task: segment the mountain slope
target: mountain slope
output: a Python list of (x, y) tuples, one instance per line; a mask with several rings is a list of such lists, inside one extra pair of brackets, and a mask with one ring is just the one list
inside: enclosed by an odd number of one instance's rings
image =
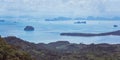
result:
[(17, 46), (18, 49), (24, 51), (28, 52), (28, 53), (33, 56), (31, 57), (35, 59), (33, 60), (120, 60), (120, 44), (108, 44), (104, 43), (100, 44), (76, 44), (70, 43), (66, 41), (62, 41), (54, 42), (46, 44), (42, 43), (36, 44), (25, 41), (23, 41), (23, 40), (16, 37), (6, 37), (4, 38), (10, 45), (15, 46)]
[(3, 38), (0, 37), (0, 60), (32, 60), (30, 56), (25, 52), (21, 51), (10, 45), (5, 42)]
[(55, 60), (59, 59), (59, 56), (54, 52), (52, 52), (46, 49), (44, 46), (40, 45), (39, 46), (36, 44), (25, 41), (19, 38), (12, 36), (8, 36), (10, 37), (6, 37), (4, 38), (10, 45), (15, 46), (20, 50), (25, 51), (31, 55), (34, 60)]

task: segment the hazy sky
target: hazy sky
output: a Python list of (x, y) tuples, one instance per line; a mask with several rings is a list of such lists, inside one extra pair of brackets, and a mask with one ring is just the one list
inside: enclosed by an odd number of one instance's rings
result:
[(49, 15), (58, 15), (73, 16), (91, 16), (89, 15), (98, 16), (119, 16), (120, 14), (120, 0), (0, 0), (0, 15), (9, 15), (13, 16), (26, 15), (34, 16)]

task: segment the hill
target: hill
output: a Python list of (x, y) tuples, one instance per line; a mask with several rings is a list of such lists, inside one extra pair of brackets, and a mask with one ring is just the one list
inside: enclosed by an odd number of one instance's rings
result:
[(17, 48), (6, 43), (4, 39), (0, 37), (0, 60), (32, 60), (31, 56), (27, 53), (23, 51), (18, 50)]
[(16, 37), (10, 36), (8, 37), (3, 38), (11, 45), (13, 46), (17, 46), (19, 50), (25, 51), (29, 53), (29, 54), (33, 56), (31, 57), (35, 59), (33, 60), (120, 60), (120, 44), (109, 44), (105, 43), (97, 44), (85, 44), (79, 43), (81, 44), (70, 43), (67, 41), (59, 41), (46, 44), (42, 43), (36, 44), (28, 42)]

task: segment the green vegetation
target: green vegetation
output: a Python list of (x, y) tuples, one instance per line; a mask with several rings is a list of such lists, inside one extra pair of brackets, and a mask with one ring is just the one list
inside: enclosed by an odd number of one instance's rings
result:
[(0, 37), (0, 60), (32, 60), (28, 54), (22, 51), (17, 50), (16, 48), (6, 43), (3, 38)]
[[(25, 53), (26, 52), (29, 53), (34, 60), (120, 60), (120, 44), (108, 44), (104, 43), (100, 44), (73, 44), (66, 41), (60, 41), (46, 44), (42, 43), (36, 44), (25, 41), (16, 37), (4, 37), (5, 41), (4, 42), (2, 38), (0, 38), (0, 60), (31, 60), (29, 55)], [(17, 48), (17, 49), (13, 47), (14, 46), (18, 47)], [(24, 52), (22, 51), (26, 51)]]

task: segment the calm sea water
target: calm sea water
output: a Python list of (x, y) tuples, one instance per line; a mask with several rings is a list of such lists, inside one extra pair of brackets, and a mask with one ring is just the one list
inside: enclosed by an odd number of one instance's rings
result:
[[(120, 36), (109, 36), (93, 37), (76, 37), (64, 36), (60, 36), (60, 33), (65, 32), (71, 32), (88, 33), (95, 33), (108, 32), (113, 31), (120, 30), (120, 21), (116, 21), (112, 20), (108, 21), (109, 20), (100, 21), (102, 20), (89, 20), (91, 21), (85, 20), (88, 22), (85, 24), (75, 24), (73, 23), (77, 21), (77, 20), (61, 21), (47, 21), (36, 19), (30, 19), (26, 20), (22, 19), (16, 19), (12, 20), (8, 19), (4, 22), (0, 22), (0, 35), (4, 36), (2, 37), (11, 36), (16, 36), (20, 38), (30, 42), (39, 43), (43, 42), (46, 43), (58, 41), (69, 41), (73, 43), (120, 43)], [(24, 31), (25, 26), (28, 26), (26, 25), (30, 25), (34, 27), (35, 27), (35, 31), (31, 31), (31, 32)], [(116, 24), (119, 26), (117, 27), (113, 27), (114, 24)]]

